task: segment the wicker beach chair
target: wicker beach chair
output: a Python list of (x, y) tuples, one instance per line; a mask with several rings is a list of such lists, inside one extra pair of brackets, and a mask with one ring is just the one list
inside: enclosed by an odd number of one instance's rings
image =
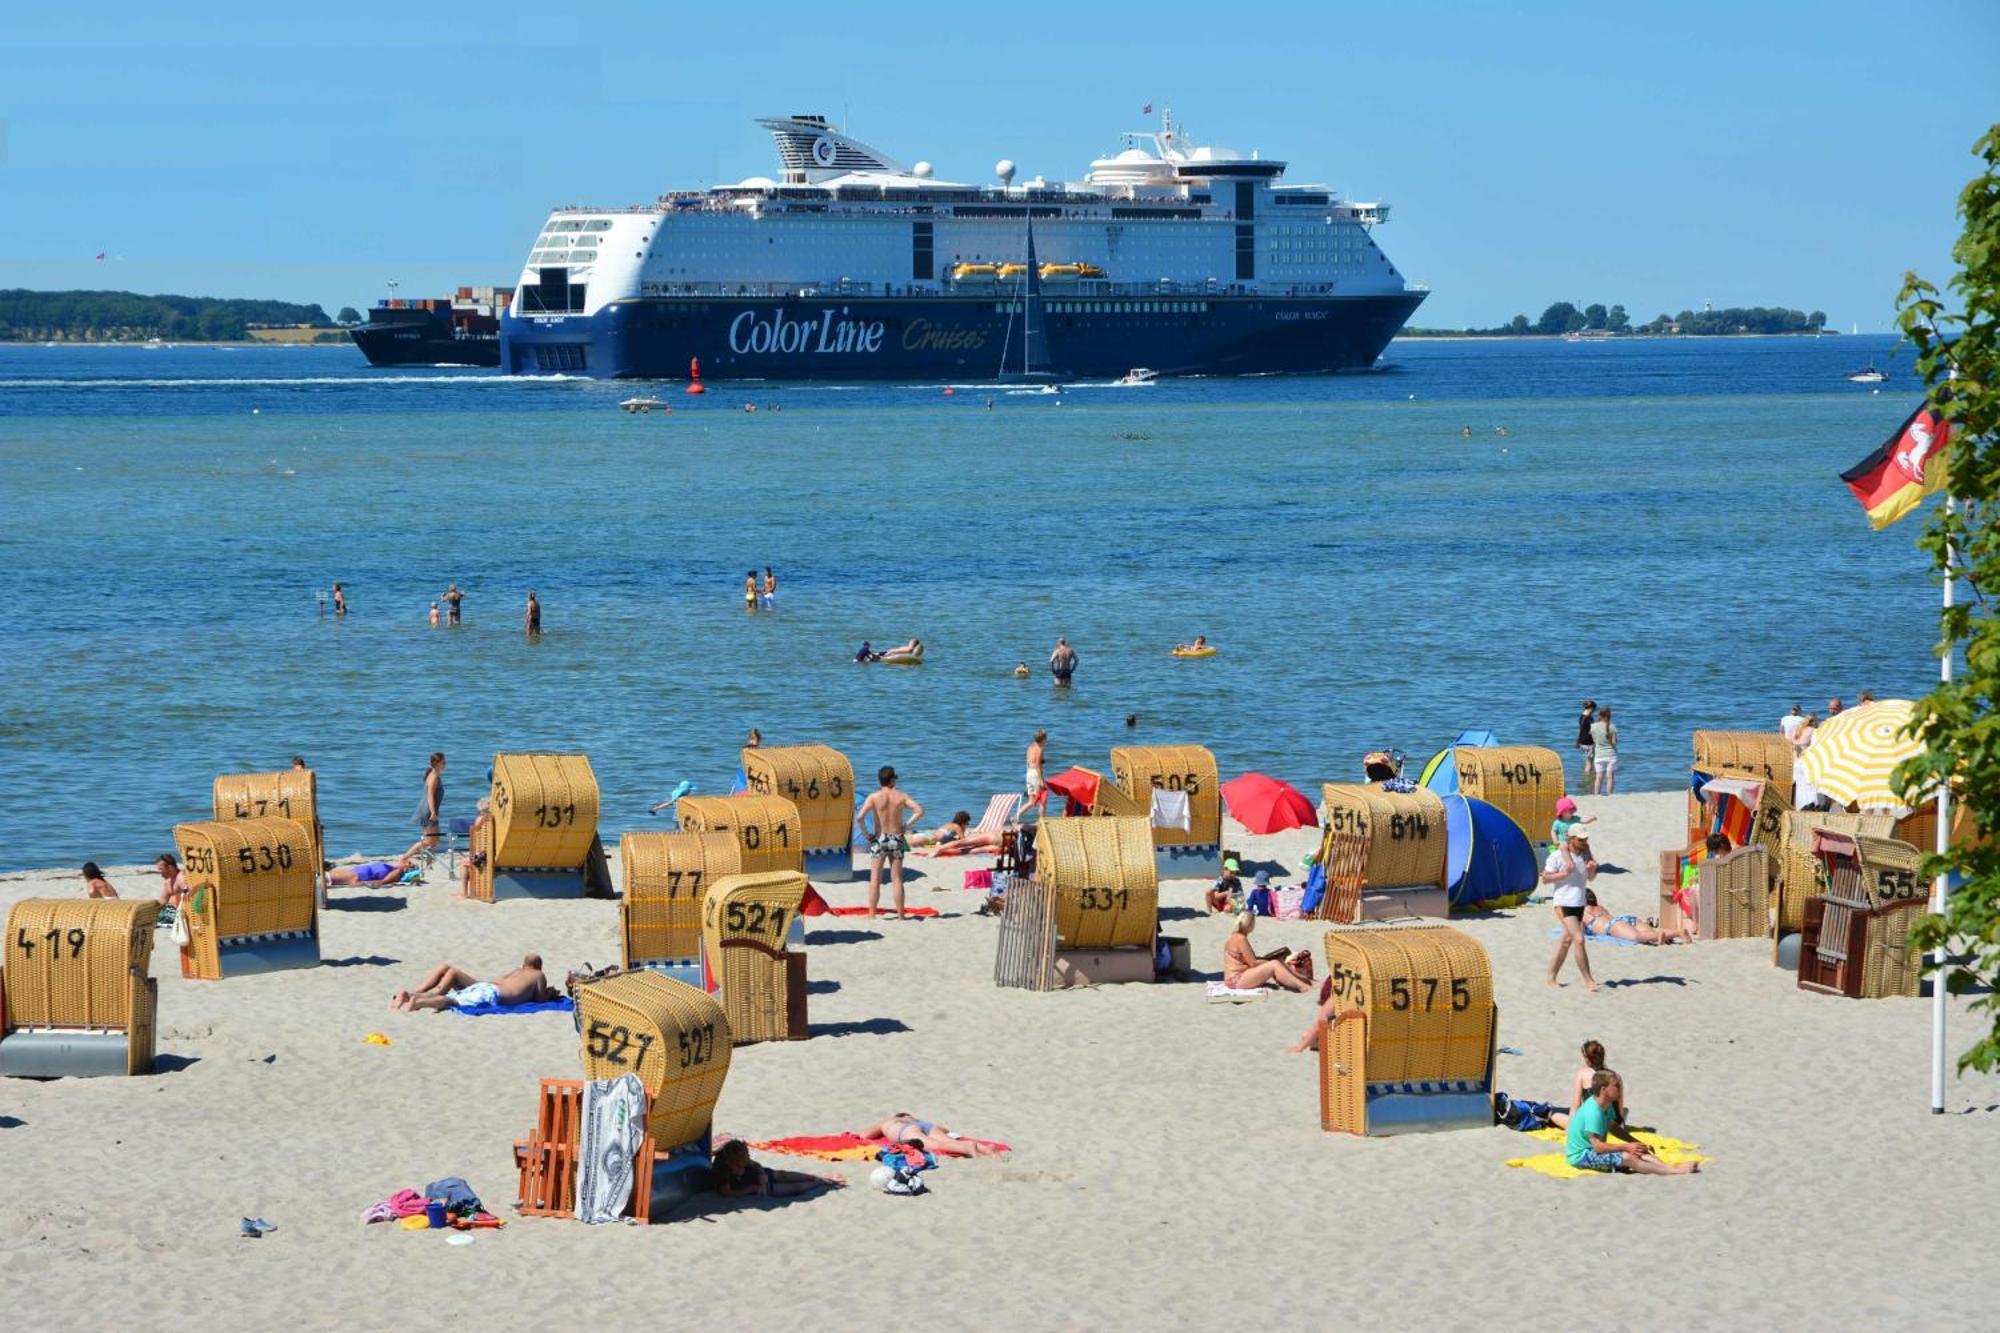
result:
[(1035, 837), (1035, 867), (1032, 880), (1015, 879), (1006, 895), (996, 953), (995, 984), (1036, 990), (1153, 978), (1158, 914), (1158, 882), (1149, 817), (1044, 819)]
[(1320, 1033), (1320, 1116), (1322, 1129), (1367, 1136), (1491, 1126), (1497, 1026), (1490, 962), (1478, 941), (1451, 926), (1425, 926), (1330, 929), (1324, 939), (1330, 997), (1338, 1002)]
[[(1696, 909), (1696, 939), (1705, 940), (1764, 937), (1769, 931), (1770, 854), (1764, 846), (1751, 844), (1714, 857), (1703, 857), (1690, 892)], [(1687, 862), (1685, 854), (1663, 853), (1661, 888), (1658, 918), (1662, 931), (1679, 932), (1683, 919), (1677, 896)]]
[(288, 769), (274, 772), (221, 775), (214, 779), (212, 790), (213, 817), (217, 821), (256, 819), (278, 817), (298, 820), (305, 826), (311, 842), (311, 856), (316, 885), (323, 897), (324, 888), (325, 838), (319, 815), (316, 775), (311, 769)]
[(1346, 910), (1345, 894), (1336, 902), (1332, 893), (1322, 899), (1322, 919), (1347, 921), (1383, 919), (1396, 916), (1445, 917), (1449, 912), (1446, 814), (1443, 799), (1429, 788), (1397, 793), (1372, 784), (1327, 783), (1322, 786), (1320, 863), (1332, 877), (1335, 868), (1352, 875), (1347, 839), (1359, 839), (1364, 851), (1353, 915), (1325, 916), (1327, 910)]
[(1512, 818), (1534, 844), (1546, 841), (1557, 803), (1565, 791), (1563, 761), (1555, 751), (1542, 747), (1526, 746), (1481, 747), (1460, 745), (1453, 752), (1460, 794), (1492, 804)]
[(835, 882), (854, 878), (855, 781), (852, 765), (842, 753), (823, 743), (797, 746), (743, 749), (741, 759), (749, 793), (756, 795), (782, 797), (796, 806), (803, 843), (804, 871), (810, 878)]
[(1920, 952), (1909, 945), (1909, 931), (1926, 906), (1927, 887), (1919, 874), (1924, 853), (1901, 841), (1819, 829), (1812, 832), (1814, 855), (1821, 861), (1824, 893), (1807, 899), (1803, 911), (1797, 981), (1799, 989), (1856, 998), (1916, 997), (1921, 994), (1923, 962)]
[(598, 833), (601, 794), (587, 756), (575, 753), (504, 752), (495, 755), (487, 821), (472, 834), (474, 870), (468, 891), (470, 897), (490, 902), (514, 898), (610, 897), (613, 891), (608, 864)]
[(575, 981), (570, 988), (586, 1077), (609, 1080), (629, 1072), (638, 1076), (649, 1097), (649, 1130), (659, 1145), (674, 1146), (705, 1138), (732, 1060), (733, 1038), (721, 1003), (703, 991), (649, 970), (604, 973)]
[(718, 984), (732, 1039), (739, 1045), (772, 1040), (805, 1040), (808, 1036), (806, 954), (785, 949), (789, 933), (798, 920), (808, 882), (800, 871), (781, 871), (731, 875), (711, 883), (703, 900), (703, 938), (711, 979)]
[(623, 879), (623, 894), (620, 907), (623, 966), (649, 968), (697, 987), (706, 987), (707, 975), (703, 960), (701, 913), (705, 895), (712, 882), (742, 872), (741, 844), (728, 832), (628, 832), (621, 837), (619, 858)]
[(1152, 836), (1156, 852), (1156, 870), (1160, 878), (1208, 878), (1220, 872), (1222, 805), (1218, 765), (1212, 753), (1205, 746), (1185, 745), (1116, 747), (1110, 753), (1111, 772), (1117, 789), (1150, 818), (1155, 789), (1186, 794), (1190, 817), (1188, 829), (1153, 826)]
[(1815, 830), (1883, 838), (1890, 836), (1896, 822), (1888, 815), (1859, 815), (1830, 812), (1793, 812), (1787, 812), (1780, 825), (1776, 899), (1773, 905), (1773, 939), (1802, 930), (1806, 899), (1825, 891), (1822, 864), (1812, 848)]
[(157, 982), (149, 974), (157, 905), (148, 900), (98, 900), (67, 898), (18, 900), (8, 911), (0, 970), (0, 1075), (51, 1077), (145, 1074), (152, 1071), (157, 1025)]
[(804, 838), (798, 808), (786, 797), (748, 793), (725, 796), (685, 796), (676, 804), (677, 825), (685, 832), (728, 832), (740, 843), (743, 873), (792, 871), (804, 874)]
[(182, 976), (205, 980), (317, 965), (320, 960), (316, 863), (307, 826), (289, 817), (184, 823), (173, 830), (181, 865), (193, 892), (180, 908), (192, 939), (181, 951)]

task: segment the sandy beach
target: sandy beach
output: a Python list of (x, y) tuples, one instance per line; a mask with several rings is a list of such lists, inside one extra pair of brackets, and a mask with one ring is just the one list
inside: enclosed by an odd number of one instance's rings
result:
[[(539, 949), (553, 972), (616, 960), (616, 909), (611, 903), (452, 901), (441, 866), (410, 890), (336, 892), (323, 919), (323, 967), (212, 983), (182, 981), (165, 931), (157, 933), (161, 1072), (136, 1079), (0, 1081), (0, 1138), (13, 1203), (0, 1214), (0, 1303), (23, 1328), (206, 1322), (228, 1327), (389, 1329), (446, 1316), (458, 1324), (661, 1319), (733, 1327), (1228, 1327), (1251, 1311), (1289, 1321), (1547, 1327), (1588, 1309), (1597, 1325), (1715, 1327), (1815, 1320), (1849, 1326), (1987, 1327), (1996, 1291), (1984, 1218), (2000, 1169), (2000, 1078), (1953, 1080), (1945, 1118), (1927, 1112), (1927, 1000), (1847, 1001), (1799, 992), (1758, 941), (1592, 950), (1603, 991), (1543, 986), (1551, 913), (1544, 905), (1459, 921), (1491, 953), (1501, 1022), (1500, 1087), (1533, 1098), (1562, 1097), (1582, 1039), (1598, 1037), (1628, 1081), (1635, 1120), (1702, 1145), (1712, 1164), (1697, 1178), (1552, 1180), (1503, 1163), (1551, 1147), (1502, 1128), (1366, 1141), (1318, 1129), (1314, 1058), (1284, 1053), (1311, 1016), (1310, 1000), (1283, 993), (1243, 1006), (1205, 1004), (1199, 981), (1039, 994), (993, 987), (994, 925), (958, 885), (972, 860), (917, 861), (912, 904), (939, 906), (942, 919), (904, 922), (817, 918), (809, 935), (813, 1039), (739, 1049), (718, 1108), (716, 1128), (754, 1138), (847, 1130), (902, 1109), (1014, 1146), (1005, 1159), (946, 1162), (921, 1200), (868, 1189), (866, 1166), (764, 1156), (768, 1164), (842, 1171), (855, 1187), (808, 1200), (747, 1204), (706, 1197), (653, 1229), (522, 1219), (465, 1247), (359, 1220), (376, 1199), (459, 1174), (504, 1216), (516, 1186), (509, 1145), (530, 1127), (537, 1078), (581, 1073), (568, 1015), (391, 1014), (387, 998), (441, 960), (490, 976)], [(1680, 795), (1584, 799), (1597, 822), (1601, 894), (1615, 911), (1650, 912), (1657, 852), (1678, 840)], [(1190, 937), (1196, 969), (1215, 975), (1226, 922), (1200, 912), (1200, 883), (1163, 888), (1165, 930)], [(1295, 865), (1313, 841), (1310, 831), (1233, 841), (1257, 861)], [(4, 877), (0, 901), (79, 891), (66, 869)], [(1258, 945), (1319, 946), (1319, 923), (1264, 921)], [(126, 895), (154, 892), (152, 876), (123, 866), (109, 875)], [(278, 1224), (258, 1241), (238, 1238), (244, 1215)], [(829, 891), (834, 902), (860, 902), (860, 885)], [(1955, 1040), (1973, 1031), (1957, 1004)]]

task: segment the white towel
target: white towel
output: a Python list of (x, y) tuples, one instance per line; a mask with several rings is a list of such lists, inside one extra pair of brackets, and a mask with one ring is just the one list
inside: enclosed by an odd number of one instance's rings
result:
[(1212, 980), (1206, 983), (1206, 996), (1208, 1001), (1214, 1003), (1236, 1003), (1263, 999), (1268, 993), (1264, 988), (1247, 989), (1237, 989), (1228, 987), (1224, 982)]
[(1151, 823), (1153, 827), (1186, 831), (1191, 830), (1191, 810), (1188, 794), (1184, 791), (1175, 791), (1155, 787), (1152, 792)]
[(612, 1080), (587, 1081), (583, 1092), (578, 1151), (576, 1217), (586, 1223), (606, 1223), (620, 1220), (633, 1193), (635, 1159), (645, 1135), (645, 1091), (639, 1077), (629, 1073)]

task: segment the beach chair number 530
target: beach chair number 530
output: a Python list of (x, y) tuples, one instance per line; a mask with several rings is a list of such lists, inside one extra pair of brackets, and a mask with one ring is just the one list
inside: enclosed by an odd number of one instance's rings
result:
[[(636, 1037), (639, 1049), (626, 1058), (634, 1043), (634, 1034), (625, 1025), (610, 1025), (601, 1020), (593, 1020), (587, 1032), (587, 1045), (590, 1054), (611, 1064), (623, 1067), (628, 1065), (636, 1070), (641, 1065), (655, 1038), (653, 1033), (639, 1032)], [(688, 1063), (684, 1057), (683, 1068)]]
[(53, 958), (62, 959), (61, 946), (66, 941), (70, 947), (69, 958), (74, 959), (80, 956), (87, 939), (86, 932), (81, 928), (72, 928), (65, 933), (58, 928), (52, 927), (38, 939), (30, 937), (25, 927), (18, 928), (16, 945), (25, 955), (31, 957), (38, 943), (49, 943), (55, 950)]

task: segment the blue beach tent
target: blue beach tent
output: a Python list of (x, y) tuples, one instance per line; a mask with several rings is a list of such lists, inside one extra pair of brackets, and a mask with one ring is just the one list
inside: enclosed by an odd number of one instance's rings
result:
[(1442, 795), (1454, 795), (1459, 789), (1454, 750), (1459, 747), (1494, 747), (1500, 745), (1497, 736), (1487, 730), (1467, 730), (1459, 733), (1450, 744), (1431, 758), (1424, 767), (1419, 780), (1421, 785)]
[(1444, 795), (1447, 838), (1447, 888), (1452, 909), (1461, 910), (1519, 898), (1532, 892), (1538, 881), (1540, 865), (1531, 842), (1512, 818), (1491, 803), (1453, 793)]

